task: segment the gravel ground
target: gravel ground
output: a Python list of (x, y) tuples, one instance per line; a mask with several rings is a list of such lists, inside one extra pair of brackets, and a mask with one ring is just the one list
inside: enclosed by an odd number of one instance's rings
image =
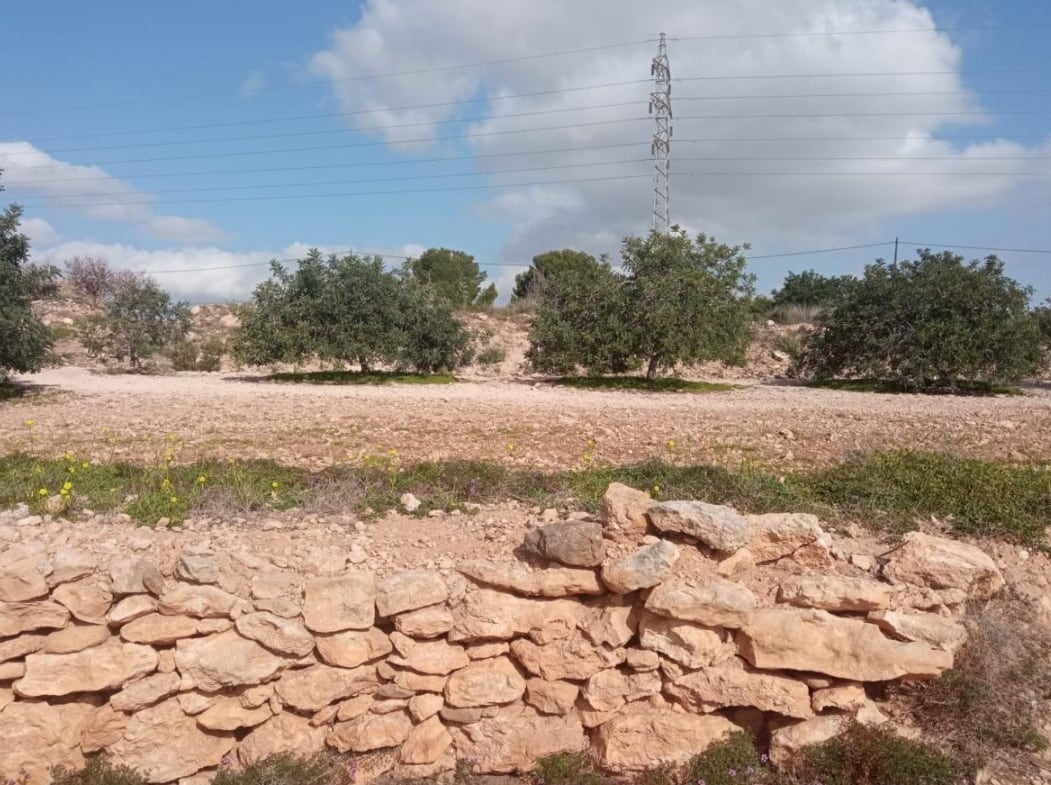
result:
[(107, 375), (75, 367), (62, 367), (19, 379), (33, 386), (31, 395), (0, 404), (0, 454), (26, 450), (52, 455), (72, 449), (78, 456), (151, 462), (167, 447), (167, 435), (174, 433), (180, 462), (204, 457), (271, 459), (312, 469), (359, 459), (363, 455), (396, 449), (400, 460), (465, 458), (497, 459), (540, 468), (582, 468), (591, 464), (636, 462), (653, 456), (679, 462), (719, 461), (734, 464), (746, 459), (786, 468), (825, 465), (869, 449), (904, 447), (951, 451), (965, 455), (1017, 460), (1051, 460), (1051, 389), (1029, 388), (1024, 396), (966, 397), (868, 394), (811, 389), (785, 383), (743, 382), (729, 393), (667, 394), (570, 390), (523, 379), (480, 380), (445, 386), (346, 387), (278, 384), (250, 376), (195, 374), (164, 376)]

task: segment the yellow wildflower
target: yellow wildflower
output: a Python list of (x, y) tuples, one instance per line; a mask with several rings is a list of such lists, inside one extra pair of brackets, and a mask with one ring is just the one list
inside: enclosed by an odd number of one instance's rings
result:
[(81, 464), (82, 468), (86, 469), (90, 467), (90, 462), (86, 461), (85, 461)]
[(170, 501), (173, 505), (174, 504), (178, 502), (178, 497), (174, 496), (173, 495), (170, 499)]
[(25, 422), (26, 427), (31, 429), (32, 428), (36, 425), (36, 421), (32, 419), (27, 419)]
[(48, 492), (46, 488), (43, 487), (38, 490), (38, 495), (42, 497), (48, 496)]
[(279, 484), (277, 481), (273, 481), (271, 484), (271, 488), (275, 490), (279, 488)]
[(203, 485), (205, 484), (207, 480), (206, 476), (202, 474), (197, 479), (198, 484)]

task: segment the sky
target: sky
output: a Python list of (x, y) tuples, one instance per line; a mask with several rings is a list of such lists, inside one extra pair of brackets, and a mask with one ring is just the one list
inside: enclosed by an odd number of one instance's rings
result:
[(661, 31), (668, 37), (673, 113), (671, 221), (733, 244), (750, 243), (750, 267), (762, 292), (777, 287), (789, 270), (855, 275), (876, 258), (911, 257), (920, 246), (982, 258), (996, 248), (1010, 275), (1035, 288), (1034, 301), (1051, 296), (1051, 59), (1045, 42), (1051, 27), (1051, 7), (1020, 0), (666, 0), (659, 5), (629, 0), (374, 0), (288, 3), (275, 0), (185, 0), (176, 4), (60, 0), (52, 3), (19, 3), (6, 10), (0, 97), (0, 202), (20, 202), (35, 261), (60, 264), (76, 255), (100, 256), (116, 268), (149, 272), (176, 297), (200, 303), (242, 300), (268, 273), (268, 259), (295, 260), (313, 246), (332, 252), (382, 253), (392, 266), (434, 245), (472, 253), (507, 299), (515, 275), (539, 252), (567, 246), (618, 259), (621, 239), (650, 230), (652, 201), (650, 66)]

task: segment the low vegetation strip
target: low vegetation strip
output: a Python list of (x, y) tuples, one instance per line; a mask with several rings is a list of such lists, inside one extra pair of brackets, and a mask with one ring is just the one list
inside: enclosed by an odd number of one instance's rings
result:
[(567, 376), (551, 380), (551, 384), (581, 389), (658, 392), (687, 392), (694, 393), (723, 392), (735, 389), (735, 385), (686, 380), (672, 377), (660, 377), (653, 379), (635, 376)]
[(342, 385), (424, 384), (451, 384), (457, 381), (453, 374), (437, 373), (417, 373), (372, 371), (366, 372), (339, 370), (327, 370), (312, 372), (288, 372), (271, 374), (267, 379), (274, 382)]
[(997, 537), (1025, 545), (1042, 545), (1051, 516), (1051, 466), (1025, 466), (925, 452), (879, 451), (818, 471), (783, 474), (749, 463), (732, 468), (709, 465), (678, 466), (660, 461), (551, 473), (487, 461), (423, 462), (403, 465), (392, 452), (365, 457), (359, 464), (341, 466), (314, 473), (268, 461), (176, 464), (163, 460), (156, 467), (82, 461), (70, 452), (53, 460), (18, 453), (0, 458), (0, 505), (28, 504), (33, 511), (61, 513), (79, 506), (99, 512), (122, 511), (148, 526), (165, 517), (174, 524), (192, 513), (322, 507), (338, 499), (339, 506), (363, 513), (398, 508), (402, 494), (410, 493), (422, 500), (418, 513), (514, 499), (544, 507), (572, 504), (595, 510), (607, 486), (613, 481), (648, 490), (656, 498), (694, 498), (733, 506), (744, 512), (805, 511), (832, 522), (854, 521), (875, 529), (899, 533), (915, 528), (918, 520), (935, 518), (960, 536)]
[(852, 392), (894, 394), (956, 395), (973, 396), (1023, 395), (1023, 391), (1017, 387), (986, 382), (959, 381), (943, 386), (937, 386), (920, 389), (908, 386), (899, 381), (875, 379), (830, 379), (809, 381), (805, 384), (810, 387)]

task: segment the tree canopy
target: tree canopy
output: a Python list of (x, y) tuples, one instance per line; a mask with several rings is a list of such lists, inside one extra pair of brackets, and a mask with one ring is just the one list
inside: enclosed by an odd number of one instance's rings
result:
[(34, 314), (31, 307), (32, 300), (46, 293), (54, 283), (52, 268), (35, 267), (29, 263), (29, 239), (20, 231), (22, 208), (12, 203), (0, 215), (0, 381), (11, 371), (22, 373), (39, 371), (50, 359), (51, 338), (48, 329)]
[(798, 306), (810, 308), (820, 308), (832, 305), (845, 295), (846, 291), (857, 280), (851, 275), (834, 276), (825, 276), (813, 270), (808, 270), (800, 273), (788, 272), (782, 287), (772, 293), (772, 303), (773, 307)]
[(652, 232), (646, 237), (626, 237), (621, 250), (623, 272), (617, 272), (604, 262), (589, 270), (581, 266), (553, 277), (544, 292), (531, 330), (528, 356), (538, 371), (566, 373), (579, 366), (591, 374), (618, 373), (645, 365), (647, 378), (654, 378), (659, 370), (679, 364), (719, 360), (731, 363), (742, 363), (752, 330), (748, 299), (753, 291), (753, 278), (745, 272), (744, 246), (727, 246), (701, 233), (695, 240), (677, 226), (669, 234)]
[(1036, 373), (1046, 362), (1038, 316), (1028, 309), (1032, 290), (1006, 276), (1003, 262), (995, 256), (965, 262), (961, 255), (922, 249), (917, 260), (890, 264), (881, 260), (867, 267), (861, 279), (847, 288), (845, 296), (819, 317), (819, 329), (805, 340), (797, 367), (802, 374), (821, 379), (852, 377), (892, 381), (912, 389), (951, 388), (962, 382), (991, 382), (1016, 381)]
[(546, 289), (553, 278), (569, 273), (592, 274), (598, 275), (601, 264), (596, 258), (589, 254), (571, 249), (548, 251), (534, 256), (530, 267), (516, 276), (511, 300), (521, 300), (539, 297)]
[(417, 258), (408, 260), (405, 266), (406, 276), (421, 284), (433, 287), (435, 292), (446, 299), (454, 309), (487, 309), (496, 301), (497, 293), (494, 283), (482, 289), (488, 275), (480, 269), (473, 256), (462, 251), (443, 248), (429, 248)]
[(234, 342), (234, 354), (243, 362), (253, 365), (300, 362), (313, 356), (322, 361), (356, 364), (365, 372), (382, 361), (429, 372), (458, 367), (469, 359), (470, 335), (452, 316), (452, 304), (433, 286), (420, 283), (415, 277), (400, 277), (385, 270), (381, 257), (361, 257), (353, 254), (325, 257), (315, 249), (299, 262), (294, 272), (273, 261), (271, 278), (255, 287), (251, 303), (241, 310), (241, 328)]

